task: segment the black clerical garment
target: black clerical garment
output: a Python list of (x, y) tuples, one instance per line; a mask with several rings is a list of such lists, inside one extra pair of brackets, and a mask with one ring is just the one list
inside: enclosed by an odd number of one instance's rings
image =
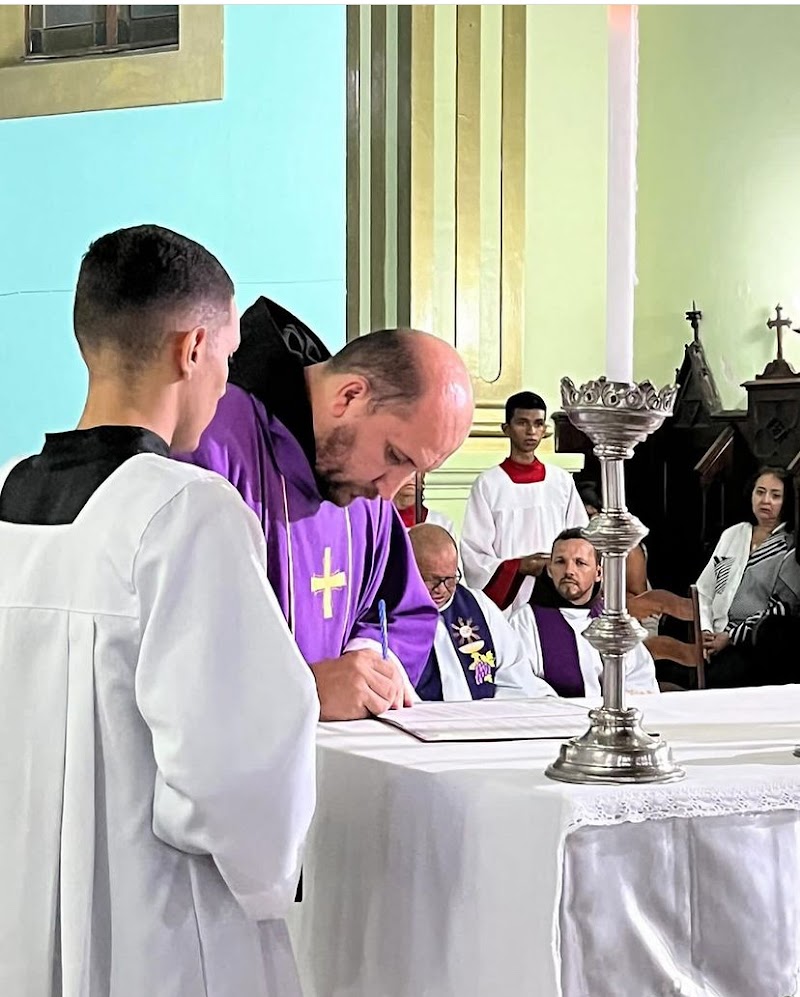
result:
[(57, 525), (72, 523), (91, 496), (104, 481), (128, 459), (136, 454), (151, 453), (167, 457), (169, 452), (168, 444), (154, 432), (138, 427), (113, 425), (46, 435), (45, 445), (41, 453), (23, 460), (11, 470), (0, 492), (0, 520), (14, 524)]

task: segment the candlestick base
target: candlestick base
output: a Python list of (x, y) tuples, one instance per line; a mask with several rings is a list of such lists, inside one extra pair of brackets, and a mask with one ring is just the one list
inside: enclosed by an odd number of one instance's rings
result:
[(674, 763), (670, 750), (666, 742), (645, 732), (641, 725), (641, 712), (633, 708), (619, 710), (603, 707), (589, 711), (591, 727), (584, 735), (574, 738), (562, 745), (558, 759), (547, 768), (546, 775), (553, 780), (571, 783), (647, 783), (676, 781), (684, 777), (684, 771)]

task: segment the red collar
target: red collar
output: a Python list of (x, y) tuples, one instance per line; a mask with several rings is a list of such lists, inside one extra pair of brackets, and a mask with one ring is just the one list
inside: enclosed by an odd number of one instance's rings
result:
[(513, 460), (509, 457), (502, 462), (500, 467), (509, 477), (515, 483), (532, 483), (544, 481), (546, 474), (546, 466), (535, 457), (531, 464), (523, 464)]
[[(413, 504), (403, 509), (398, 510), (400, 516), (402, 521), (408, 530), (409, 529), (416, 525), (415, 505)], [(425, 522), (427, 518), (428, 512), (427, 508), (423, 504), (422, 509), (422, 522)]]

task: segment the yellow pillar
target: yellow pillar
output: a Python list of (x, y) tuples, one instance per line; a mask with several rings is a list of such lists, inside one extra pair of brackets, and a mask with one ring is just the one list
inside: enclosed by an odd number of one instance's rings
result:
[(427, 484), (431, 504), (443, 507), (459, 521), (467, 492), (476, 473), (507, 455), (507, 443), (500, 433), (505, 398), (524, 387), (523, 364), (526, 288), (526, 201), (528, 13), (525, 5), (348, 6), (347, 281), (347, 338), (378, 328), (406, 324), (433, 333), (455, 345), (471, 372), (477, 407), (470, 440)]

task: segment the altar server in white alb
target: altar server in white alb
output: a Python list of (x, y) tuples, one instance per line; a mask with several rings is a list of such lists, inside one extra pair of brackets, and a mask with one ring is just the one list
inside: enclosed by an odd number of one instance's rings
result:
[(89, 372), (89, 394), (77, 430), (47, 435), (42, 452), (3, 469), (0, 485), (0, 995), (16, 997), (296, 997), (301, 993), (283, 916), (295, 897), (303, 845), (315, 802), (314, 737), (319, 708), (312, 676), (294, 644), (265, 576), (265, 545), (259, 522), (230, 484), (216, 474), (168, 459), (169, 446), (193, 449), (225, 389), (228, 361), (240, 340), (231, 280), (217, 260), (201, 246), (168, 230), (142, 225), (101, 237), (91, 246), (80, 267), (74, 310), (75, 332)]
[(473, 484), (467, 504), (462, 530), (461, 553), (466, 581), (471, 588), (483, 590), (502, 610), (515, 609), (528, 602), (536, 576), (544, 569), (553, 540), (563, 529), (587, 525), (588, 517), (571, 475), (559, 467), (542, 463), (535, 455), (546, 429), (546, 407), (542, 397), (531, 392), (522, 392), (507, 399), (502, 431), (510, 442), (510, 456), (499, 465), (480, 474)]
[(433, 649), (415, 689), (422, 700), (447, 701), (494, 698), (527, 698), (554, 694), (552, 689), (534, 674), (530, 659), (525, 653), (517, 636), (500, 610), (482, 592), (475, 592), (460, 584), (457, 547), (451, 535), (441, 527), (433, 524), (421, 524), (411, 529), (409, 536), (420, 573), (439, 612)]
[[(601, 566), (594, 546), (583, 538), (578, 528), (563, 532), (554, 542), (549, 566), (536, 584), (531, 603), (515, 611), (509, 623), (519, 635), (525, 651), (532, 659), (535, 673), (540, 676), (562, 697), (596, 697), (601, 695), (603, 666), (599, 652), (583, 637), (583, 632), (602, 609), (600, 594)], [(642, 643), (624, 656), (626, 690), (631, 693), (659, 693), (653, 659)]]

